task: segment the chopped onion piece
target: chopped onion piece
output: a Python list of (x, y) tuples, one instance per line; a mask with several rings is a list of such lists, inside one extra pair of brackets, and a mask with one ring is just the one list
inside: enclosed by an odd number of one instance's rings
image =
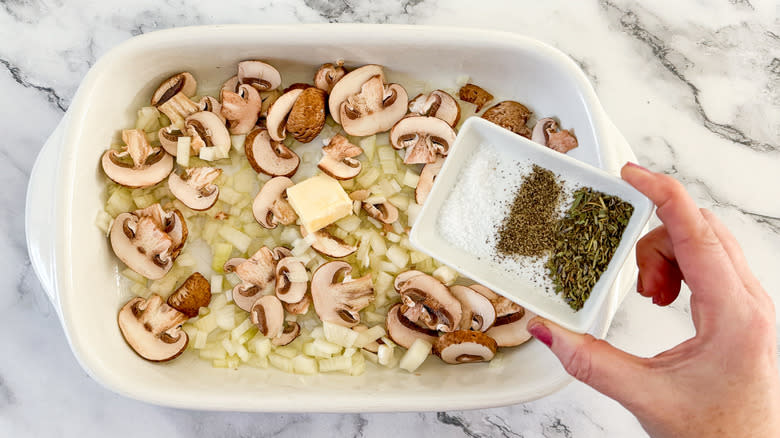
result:
[(442, 265), (433, 272), (432, 276), (436, 278), (444, 284), (448, 286), (452, 285), (458, 277), (458, 272), (448, 266)]
[(378, 358), (378, 361), (380, 365), (388, 366), (392, 364), (394, 357), (394, 347), (388, 345), (380, 344), (378, 350), (377, 354)]
[(190, 162), (191, 142), (191, 137), (187, 136), (180, 136), (177, 141), (176, 160), (177, 164), (184, 167), (188, 167)]
[(323, 326), (325, 337), (329, 342), (345, 347), (351, 347), (359, 335), (359, 333), (346, 327), (324, 321)]
[(195, 337), (194, 336), (193, 348), (198, 349), (202, 349), (205, 347), (208, 335), (209, 334), (205, 332), (200, 330), (197, 330)]
[(359, 143), (360, 148), (363, 149), (363, 153), (369, 160), (373, 159), (374, 154), (376, 149), (376, 134), (368, 137), (363, 138)]
[(401, 359), (399, 365), (399, 367), (409, 372), (415, 371), (428, 357), (432, 349), (432, 344), (425, 340), (417, 338), (412, 344)]
[(293, 373), (294, 369), (292, 359), (274, 353), (270, 353), (268, 356), (269, 361), (271, 365), (280, 370), (289, 373)]
[(353, 345), (358, 348), (362, 348), (371, 343), (384, 336), (386, 336), (386, 332), (383, 326), (379, 325), (376, 325), (364, 331), (359, 334)]
[(231, 339), (235, 340), (237, 339), (253, 326), (251, 320), (247, 317), (243, 322), (234, 328), (231, 332)]
[(248, 342), (250, 351), (254, 353), (258, 356), (263, 357), (267, 356), (272, 350), (272, 345), (270, 340), (262, 336), (259, 332), (253, 339)]
[(243, 154), (244, 152), (244, 146), (246, 135), (244, 134), (240, 134), (242, 135), (231, 135), (231, 145), (235, 151), (239, 153), (239, 154)]
[(110, 228), (113, 220), (112, 216), (107, 213), (107, 212), (103, 210), (99, 210), (96, 216), (95, 224), (104, 234), (108, 234)]
[(253, 239), (242, 232), (234, 228), (229, 225), (224, 225), (219, 229), (218, 234), (237, 249), (242, 252), (246, 252), (249, 246)]
[(396, 243), (400, 242), (401, 238), (399, 235), (393, 232), (388, 232), (385, 237), (386, 237), (387, 240), (391, 242)]
[(318, 373), (318, 363), (316, 359), (309, 357), (305, 355), (299, 355), (293, 358), (293, 368), (295, 373), (300, 374), (312, 375)]
[(414, 224), (422, 208), (423, 207), (415, 202), (410, 202), (406, 210), (408, 218), (408, 222), (410, 226)]
[(416, 173), (410, 169), (407, 169), (404, 175), (403, 180), (403, 184), (408, 187), (412, 188), (416, 188), (419, 181), (420, 176)]
[(210, 285), (211, 293), (215, 295), (221, 293), (223, 290), (223, 278), (225, 278), (221, 275), (212, 275), (211, 278)]
[(273, 353), (286, 357), (291, 359), (299, 354), (298, 350), (289, 346), (281, 346), (274, 348)]
[(318, 359), (319, 369), (322, 372), (337, 371), (341, 371), (350, 369), (352, 365), (352, 356), (336, 356), (338, 357)]
[(322, 338), (318, 338), (313, 341), (313, 345), (317, 350), (323, 354), (332, 355), (339, 354), (342, 350), (342, 346), (330, 342)]
[(409, 260), (409, 253), (398, 245), (392, 245), (387, 251), (386, 256), (397, 268), (402, 269), (408, 266)]

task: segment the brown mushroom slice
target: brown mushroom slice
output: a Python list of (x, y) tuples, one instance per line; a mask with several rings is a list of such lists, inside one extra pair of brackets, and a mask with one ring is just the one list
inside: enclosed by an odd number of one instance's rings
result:
[(576, 138), (569, 130), (559, 130), (558, 125), (554, 119), (550, 118), (543, 118), (538, 120), (533, 130), (531, 140), (548, 147), (558, 152), (565, 153), (577, 147), (578, 143)]
[(448, 288), (437, 279), (427, 274), (413, 276), (404, 283), (400, 291), (402, 307), (400, 312), (410, 321), (428, 329), (449, 332), (456, 330), (460, 325), (462, 314), (461, 304), (453, 295)]
[(266, 182), (262, 187), (253, 202), (252, 210), (256, 221), (265, 228), (271, 229), (275, 228), (279, 224), (288, 225), (294, 223), (297, 218), (297, 215), (287, 200), (286, 189), (292, 186), (293, 182), (289, 178), (282, 176), (278, 176)]
[(420, 116), (410, 116), (402, 119), (395, 124), (390, 132), (391, 145), (396, 149), (406, 149), (405, 164), (434, 163), (438, 156), (445, 156), (449, 153), (449, 149), (454, 142), (457, 134), (448, 123), (436, 117)]
[(519, 102), (507, 100), (500, 102), (487, 110), (481, 117), (487, 120), (515, 133), (530, 139), (532, 134), (530, 129), (526, 125), (529, 117), (532, 113), (529, 109)]
[(240, 83), (237, 75), (230, 78), (223, 83), (220, 93), (227, 91), (235, 93), (237, 92), (241, 83)]
[(318, 168), (331, 177), (340, 180), (347, 180), (356, 177), (362, 169), (362, 164), (356, 157), (364, 152), (361, 148), (349, 142), (349, 140), (340, 134), (336, 134), (330, 140), (328, 144), (322, 148), (323, 155), (318, 164)]
[(420, 174), (417, 185), (415, 189), (415, 200), (417, 204), (422, 205), (428, 197), (435, 179), (443, 166), (445, 159), (444, 157), (439, 157), (432, 163), (425, 164)]
[(289, 249), (283, 246), (278, 246), (280, 247), (276, 247), (272, 250), (272, 254), (274, 259), (277, 263), (284, 258), (289, 257), (293, 257), (292, 251)]
[(217, 147), (222, 149), (231, 147), (231, 140), (229, 132), (224, 123), (217, 114), (209, 111), (201, 111), (191, 115), (185, 119), (185, 127), (189, 136), (192, 138), (191, 142), (191, 146), (194, 152), (198, 154), (202, 147)]
[(400, 84), (384, 84), (381, 76), (377, 75), (365, 82), (358, 93), (348, 96), (339, 108), (341, 125), (345, 132), (354, 136), (366, 136), (387, 131), (407, 113), (408, 97), (406, 90)]
[(326, 104), (327, 96), (326, 92), (317, 88), (306, 85), (306, 87), (295, 101), (287, 117), (285, 126), (287, 131), (298, 141), (304, 143), (309, 143), (321, 132), (325, 124), (326, 118)]
[[(328, 322), (347, 327), (352, 327), (360, 323), (359, 311), (369, 305), (374, 298), (374, 292), (370, 274), (357, 279), (348, 279), (352, 269), (351, 264), (341, 261), (332, 261), (322, 265), (314, 272), (311, 283), (311, 291), (314, 307), (317, 314), (322, 321)], [(344, 280), (338, 281), (339, 276), (344, 276)]]
[(262, 61), (256, 60), (239, 61), (237, 79), (242, 84), (250, 84), (259, 91), (266, 91), (278, 88), (281, 84), (281, 75), (274, 67)]
[(267, 337), (272, 339), (281, 334), (284, 326), (284, 310), (280, 301), (275, 295), (267, 295), (258, 298), (252, 305), (250, 311), (250, 320), (258, 329), (260, 333)]
[(226, 123), (226, 120), (222, 113), (222, 103), (217, 99), (211, 96), (204, 96), (197, 102), (200, 111), (204, 111), (211, 112), (217, 115), (223, 123)]
[(459, 91), (459, 98), (464, 101), (476, 105), (476, 112), (479, 112), (485, 104), (489, 103), (493, 98), (492, 94), (491, 94), (479, 86), (469, 83), (461, 87)]
[(518, 305), (507, 298), (497, 294), (488, 288), (478, 284), (473, 284), (468, 287), (487, 298), (493, 305), (496, 312), (496, 320), (501, 318), (518, 312), (522, 310), (522, 306)]
[(269, 108), (266, 118), (266, 126), (272, 140), (279, 142), (283, 141), (286, 137), (288, 116), (297, 100), (304, 91), (301, 89), (293, 89), (281, 95)]
[(234, 258), (227, 261), (223, 267), (224, 272), (235, 272), (243, 282), (234, 287), (233, 292), (233, 299), (236, 305), (244, 310), (249, 311), (256, 298), (263, 295), (273, 292), (275, 285), (275, 273), (276, 263), (272, 251), (266, 247), (261, 247), (253, 256), (248, 259)]
[(288, 322), (284, 327), (282, 331), (276, 337), (271, 340), (272, 344), (276, 346), (282, 346), (290, 344), (293, 340), (299, 336), (300, 332), (300, 325), (296, 322)]
[(149, 206), (143, 209), (136, 210), (134, 214), (139, 217), (151, 217), (155, 223), (159, 225), (160, 229), (170, 237), (172, 242), (171, 251), (171, 257), (175, 259), (179, 254), (188, 236), (188, 231), (184, 217), (178, 209), (172, 209), (167, 211), (158, 203)]
[(420, 94), (410, 101), (408, 107), (410, 112), (419, 115), (435, 117), (443, 120), (453, 127), (455, 127), (460, 119), (460, 107), (454, 98), (448, 93), (442, 90), (435, 90), (428, 94)]
[(129, 301), (120, 309), (117, 319), (121, 334), (127, 343), (140, 357), (153, 362), (162, 362), (172, 360), (181, 354), (187, 346), (189, 336), (179, 327), (187, 320), (187, 316), (166, 304), (158, 294), (153, 294), (147, 299), (136, 297)]
[[(341, 258), (349, 256), (357, 250), (356, 246), (347, 244), (346, 242), (339, 238), (332, 235), (325, 230), (321, 229), (313, 233), (314, 237), (314, 241), (311, 243), (311, 247), (316, 251), (323, 255), (333, 258)], [(309, 234), (303, 225), (299, 229), (304, 238)]]
[(311, 296), (307, 294), (303, 298), (303, 299), (296, 303), (290, 303), (282, 302), (283, 306), (288, 313), (296, 315), (303, 315), (307, 313), (312, 301)]
[(388, 312), (386, 319), (386, 327), (389, 337), (396, 343), (407, 349), (411, 347), (415, 340), (422, 339), (433, 344), (437, 341), (438, 334), (436, 331), (421, 327), (408, 320), (401, 312), (401, 304), (395, 304)]
[(399, 217), (399, 213), (397, 208), (394, 205), (387, 201), (380, 203), (374, 203), (363, 201), (362, 206), (369, 216), (385, 224), (390, 224), (397, 221)]
[(254, 170), (259, 173), (263, 173), (272, 176), (283, 176), (290, 177), (296, 172), (300, 163), (300, 157), (280, 142), (272, 140), (268, 130), (257, 128), (249, 133), (245, 140), (245, 151), (247, 159)]
[(485, 332), (494, 324), (496, 317), (495, 309), (490, 301), (484, 296), (468, 287), (460, 285), (454, 285), (449, 287), (451, 292), (461, 304), (463, 315), (461, 319), (460, 329), (465, 330), (472, 330)]
[(173, 169), (173, 158), (162, 149), (158, 147), (152, 147), (147, 140), (144, 132), (140, 130), (122, 130), (122, 137), (126, 145), (121, 152), (109, 148), (101, 158), (102, 169), (108, 178), (120, 185), (133, 188), (140, 188), (153, 186), (167, 177)]
[(343, 60), (339, 60), (336, 64), (328, 63), (321, 65), (315, 74), (313, 80), (314, 86), (328, 93), (330, 93), (336, 83), (346, 75), (346, 70), (343, 66)]
[(384, 75), (382, 66), (373, 64), (369, 64), (356, 69), (345, 75), (335, 83), (329, 94), (328, 106), (330, 114), (337, 123), (341, 124), (340, 115), (340, 108), (342, 104), (350, 96), (359, 93), (364, 83), (373, 77), (378, 76), (383, 83), (384, 81)]
[(198, 316), (200, 307), (208, 307), (211, 299), (211, 290), (209, 281), (199, 272), (196, 272), (191, 275), (167, 299), (167, 304), (190, 318)]
[(174, 126), (181, 127), (186, 117), (200, 111), (200, 106), (189, 98), (196, 93), (197, 83), (194, 77), (189, 72), (184, 72), (174, 75), (162, 82), (153, 95), (151, 101), (151, 105), (155, 106), (168, 117)]
[(458, 331), (447, 333), (439, 337), (433, 347), (433, 353), (438, 356), (445, 362), (451, 364), (458, 364), (488, 361), (492, 360), (495, 355), (498, 346), (495, 340), (484, 333), (477, 331), (458, 330)]
[(275, 295), (282, 301), (288, 303), (296, 303), (301, 301), (304, 297), (308, 289), (308, 273), (303, 262), (294, 257), (285, 257), (278, 262), (276, 266), (276, 278)]
[(521, 308), (520, 312), (497, 319), (495, 324), (485, 333), (496, 341), (499, 347), (511, 347), (520, 345), (528, 341), (532, 337), (527, 328), (528, 322), (537, 315), (525, 309)]
[(252, 85), (240, 84), (236, 92), (230, 91), (222, 90), (221, 95), (222, 104), (221, 115), (227, 120), (229, 133), (235, 135), (248, 134), (256, 125), (263, 102), (259, 92)]
[(349, 196), (353, 201), (364, 201), (370, 197), (371, 193), (371, 191), (367, 189), (360, 189), (362, 190), (357, 190), (350, 193)]
[(400, 291), (409, 279), (419, 275), (426, 275), (422, 272), (417, 270), (408, 270), (398, 274), (395, 278), (394, 283), (394, 288), (396, 291)]
[(219, 187), (212, 183), (221, 175), (222, 169), (210, 167), (186, 168), (181, 175), (175, 172), (171, 173), (168, 179), (168, 186), (172, 194), (179, 200), (192, 210), (201, 211), (209, 209), (215, 204), (218, 199), (219, 193)]
[(184, 136), (184, 134), (181, 130), (177, 129), (173, 126), (169, 126), (167, 127), (163, 127), (158, 130), (158, 138), (164, 150), (169, 154), (175, 157), (177, 154), (178, 143), (179, 137)]

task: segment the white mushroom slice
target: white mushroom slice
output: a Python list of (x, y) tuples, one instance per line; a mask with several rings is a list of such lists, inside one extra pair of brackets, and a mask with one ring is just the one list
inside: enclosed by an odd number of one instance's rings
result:
[(178, 141), (180, 137), (185, 135), (182, 131), (172, 126), (163, 127), (158, 130), (158, 138), (164, 150), (169, 154), (173, 156), (177, 156)]
[(200, 272), (196, 272), (191, 275), (167, 299), (167, 304), (190, 318), (198, 316), (200, 307), (208, 307), (211, 299), (211, 291), (209, 282)]
[(274, 259), (277, 263), (281, 260), (287, 257), (293, 257), (292, 251), (289, 249), (283, 246), (278, 246), (280, 247), (275, 247), (272, 251), (272, 252)]
[(379, 65), (369, 64), (356, 69), (342, 77), (333, 87), (329, 94), (328, 104), (330, 113), (333, 118), (337, 123), (341, 123), (339, 113), (342, 103), (350, 96), (359, 93), (363, 84), (374, 76), (379, 76), (381, 81), (384, 82), (384, 75), (382, 66)]
[(187, 320), (187, 316), (164, 303), (163, 299), (158, 294), (153, 294), (147, 299), (136, 297), (126, 303), (120, 310), (117, 318), (120, 331), (127, 343), (138, 355), (147, 360), (155, 362), (162, 362), (174, 359), (182, 353), (188, 344), (188, 335), (179, 327)]
[(256, 298), (273, 292), (275, 285), (275, 272), (276, 262), (273, 254), (270, 249), (266, 247), (261, 247), (253, 256), (248, 259), (233, 258), (227, 261), (222, 269), (226, 272), (235, 272), (243, 283), (237, 285), (233, 290), (233, 299), (236, 305), (244, 310), (249, 311)]
[(497, 342), (483, 332), (460, 330), (451, 333), (447, 333), (438, 338), (433, 347), (433, 353), (438, 356), (445, 362), (451, 364), (457, 364), (488, 361), (492, 360), (495, 355), (497, 347)]
[(523, 309), (523, 307), (513, 302), (507, 298), (497, 294), (488, 288), (478, 284), (471, 284), (469, 287), (480, 294), (486, 297), (493, 305), (496, 312), (496, 320), (505, 316), (519, 312)]
[(282, 346), (290, 344), (293, 340), (299, 336), (300, 332), (300, 325), (296, 322), (288, 322), (282, 331), (276, 337), (271, 340), (272, 344), (276, 346)]
[(230, 78), (224, 82), (221, 88), (221, 93), (226, 91), (235, 93), (238, 92), (239, 87), (240, 83), (237, 75)]
[(186, 168), (181, 176), (175, 172), (171, 173), (168, 179), (168, 185), (170, 190), (173, 195), (188, 207), (193, 210), (200, 211), (206, 210), (212, 207), (218, 199), (219, 193), (219, 187), (212, 182), (217, 179), (223, 170), (211, 167), (198, 167), (196, 168)]
[(170, 174), (173, 168), (173, 158), (160, 148), (151, 146), (147, 140), (144, 132), (140, 130), (124, 130), (121, 134), (126, 145), (122, 151), (108, 150), (103, 154), (101, 161), (102, 167), (107, 177), (118, 184), (128, 187), (136, 188), (153, 186), (161, 181)]
[(217, 147), (222, 150), (230, 147), (231, 143), (230, 135), (223, 121), (215, 113), (207, 111), (201, 111), (191, 115), (185, 119), (185, 127), (189, 136), (192, 137), (191, 146), (197, 155), (202, 147)]
[[(358, 250), (356, 246), (350, 245), (341, 239), (332, 235), (323, 229), (313, 232), (314, 238), (311, 247), (319, 253), (332, 258), (341, 258), (346, 257)], [(303, 225), (299, 229), (304, 238), (309, 234)]]
[(340, 134), (336, 134), (330, 139), (329, 144), (322, 148), (323, 155), (318, 164), (318, 168), (333, 178), (341, 180), (347, 180), (356, 177), (360, 172), (362, 168), (361, 162), (355, 158), (363, 152), (362, 148), (349, 142), (349, 140)]
[(420, 275), (424, 275), (424, 273), (420, 271), (416, 270), (409, 270), (401, 273), (397, 275), (394, 281), (394, 288), (396, 291), (400, 291), (408, 280), (416, 276)]
[(346, 72), (345, 68), (343, 66), (343, 60), (339, 60), (336, 64), (327, 63), (320, 66), (313, 79), (314, 86), (328, 93), (330, 93), (337, 82), (345, 76)]
[(200, 111), (199, 105), (189, 98), (196, 93), (197, 83), (193, 76), (187, 72), (184, 72), (174, 75), (162, 82), (151, 98), (151, 104), (156, 107), (168, 117), (174, 126), (181, 127), (185, 118), (190, 115)]
[(250, 319), (253, 324), (258, 327), (260, 333), (269, 338), (274, 338), (281, 334), (284, 324), (284, 310), (279, 299), (273, 295), (267, 295), (258, 298), (252, 305), (250, 311)]
[(271, 139), (268, 130), (258, 128), (249, 133), (245, 140), (245, 153), (248, 160), (253, 169), (259, 173), (264, 173), (271, 176), (283, 176), (290, 177), (296, 172), (300, 163), (300, 159), (298, 155), (281, 143)]
[(410, 321), (428, 329), (449, 332), (456, 330), (460, 325), (462, 314), (461, 304), (452, 294), (448, 288), (437, 279), (427, 274), (413, 276), (404, 283), (400, 291), (402, 307), (400, 312)]
[(281, 84), (281, 75), (274, 67), (264, 62), (257, 60), (242, 61), (238, 65), (238, 81), (242, 84), (250, 84), (259, 91), (266, 91), (278, 88)]
[(401, 314), (401, 304), (395, 304), (388, 312), (386, 320), (386, 329), (391, 339), (396, 343), (407, 349), (410, 348), (416, 339), (422, 339), (433, 344), (437, 341), (438, 334), (436, 331), (421, 327), (413, 323)]
[(145, 208), (137, 210), (133, 213), (139, 217), (150, 217), (172, 240), (171, 255), (174, 259), (178, 256), (188, 236), (188, 231), (184, 217), (179, 210), (173, 209), (166, 211), (158, 202)]
[(256, 221), (265, 228), (271, 229), (275, 228), (279, 224), (288, 225), (294, 223), (297, 218), (297, 215), (287, 200), (286, 189), (292, 186), (293, 182), (289, 178), (282, 176), (278, 176), (268, 181), (264, 184), (255, 198), (253, 203), (252, 210)]
[(415, 200), (417, 204), (422, 205), (428, 197), (435, 179), (443, 166), (445, 159), (444, 157), (439, 157), (432, 163), (425, 164), (421, 172), (415, 191)]
[(418, 116), (410, 116), (402, 119), (395, 124), (390, 132), (391, 145), (396, 149), (406, 149), (405, 164), (434, 163), (438, 156), (446, 156), (456, 137), (456, 133), (448, 123), (436, 117)]
[[(347, 327), (352, 327), (360, 323), (359, 311), (369, 305), (374, 298), (374, 292), (370, 274), (357, 279), (349, 279), (352, 268), (348, 263), (341, 261), (331, 261), (320, 266), (313, 275), (311, 283), (311, 290), (314, 307), (317, 314), (322, 321), (328, 322)], [(341, 281), (337, 280), (341, 276), (345, 278)]]
[(236, 92), (222, 90), (221, 95), (222, 103), (221, 114), (228, 122), (229, 133), (234, 135), (247, 134), (252, 130), (257, 122), (263, 102), (259, 93), (255, 88), (249, 85), (241, 84)]
[(251, 311), (252, 306), (258, 298), (264, 296), (263, 292), (260, 287), (250, 283), (238, 283), (231, 291), (231, 295), (234, 302), (239, 308), (248, 312)]
[(435, 90), (428, 94), (421, 94), (417, 96), (409, 102), (409, 111), (415, 114), (440, 118), (446, 122), (452, 127), (455, 127), (460, 119), (460, 108), (456, 100), (448, 93), (442, 90)]
[(468, 287), (460, 285), (454, 285), (449, 288), (455, 297), (460, 301), (463, 313), (461, 320), (460, 329), (465, 330), (472, 330), (485, 332), (494, 324), (496, 317), (495, 309), (490, 301), (484, 296)]
[(266, 126), (272, 140), (280, 142), (286, 138), (287, 131), (286, 130), (287, 118), (296, 101), (302, 93), (303, 89), (297, 88), (289, 91), (280, 96), (269, 108), (266, 120)]
[(373, 203), (363, 201), (362, 206), (369, 216), (385, 224), (390, 224), (398, 220), (399, 216), (398, 210), (394, 205), (387, 201), (380, 203)]
[(198, 103), (200, 110), (203, 111), (211, 112), (217, 115), (223, 123), (226, 123), (226, 119), (222, 113), (222, 103), (217, 99), (211, 96), (203, 96)]
[(400, 84), (384, 84), (381, 77), (377, 75), (365, 82), (362, 86), (359, 93), (348, 96), (339, 108), (341, 125), (346, 133), (356, 136), (365, 136), (387, 131), (407, 113), (408, 97), (405, 89)]
[(350, 193), (349, 196), (353, 201), (364, 201), (370, 197), (371, 193), (371, 191), (367, 189), (360, 189), (362, 190), (357, 190)]
[(275, 293), (279, 300), (288, 303), (297, 303), (301, 301), (306, 293), (308, 288), (308, 273), (303, 262), (294, 257), (285, 257), (278, 262), (276, 266), (276, 280)]
[(511, 347), (520, 345), (528, 341), (532, 337), (527, 328), (528, 322), (537, 315), (525, 309), (521, 308), (520, 312), (502, 317), (496, 320), (495, 324), (485, 333), (496, 341), (499, 347)]
[(282, 302), (283, 306), (288, 313), (296, 315), (303, 315), (307, 313), (312, 301), (311, 296), (308, 294), (304, 296), (302, 300), (296, 303), (290, 303)]

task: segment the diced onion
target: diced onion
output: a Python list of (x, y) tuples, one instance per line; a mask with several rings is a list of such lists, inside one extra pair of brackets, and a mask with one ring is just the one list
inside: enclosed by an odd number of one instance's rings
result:
[(247, 135), (244, 134), (240, 135), (231, 135), (231, 145), (235, 151), (243, 155), (244, 151), (244, 145), (246, 136)]
[(407, 251), (402, 248), (398, 245), (392, 245), (387, 251), (386, 256), (397, 268), (402, 269), (408, 266), (409, 260), (409, 255)]
[(293, 373), (294, 371), (293, 363), (292, 359), (274, 353), (270, 353), (268, 356), (269, 361), (272, 366), (282, 371), (289, 373)]
[(187, 136), (180, 136), (177, 141), (176, 156), (176, 161), (180, 166), (187, 167), (189, 166), (190, 159), (191, 143), (191, 137)]
[(323, 326), (325, 337), (329, 342), (345, 347), (352, 347), (359, 334), (359, 333), (346, 327), (324, 321)]
[(211, 293), (215, 295), (221, 293), (223, 290), (223, 276), (221, 275), (212, 275), (211, 278), (210, 285)]
[(224, 225), (219, 229), (218, 234), (240, 251), (245, 253), (253, 239), (242, 232), (228, 225)]
[(425, 340), (417, 338), (412, 344), (401, 359), (399, 365), (399, 367), (409, 372), (413, 372), (426, 360), (430, 353), (432, 348), (432, 344)]
[(360, 333), (353, 345), (358, 348), (362, 348), (371, 343), (384, 336), (386, 336), (386, 332), (383, 326), (379, 325), (376, 325)]
[(403, 180), (403, 184), (408, 187), (412, 188), (416, 188), (419, 181), (419, 175), (410, 169), (407, 169), (404, 175)]
[(438, 279), (444, 284), (448, 286), (452, 285), (458, 277), (458, 273), (453, 269), (447, 266), (442, 265), (433, 272), (432, 276)]
[(303, 374), (310, 375), (318, 373), (318, 363), (316, 359), (309, 357), (305, 355), (299, 355), (295, 357), (292, 360), (294, 372), (298, 374)]
[(391, 346), (383, 344), (379, 346), (377, 354), (379, 364), (382, 365), (387, 366), (392, 364), (394, 357), (394, 348)]
[(350, 369), (352, 365), (352, 356), (337, 356), (339, 357), (319, 359), (318, 361), (319, 367), (320, 372), (341, 371)]

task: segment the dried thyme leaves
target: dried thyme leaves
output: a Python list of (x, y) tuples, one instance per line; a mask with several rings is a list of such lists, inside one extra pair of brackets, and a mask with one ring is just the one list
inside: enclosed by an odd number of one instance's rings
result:
[(546, 265), (555, 286), (556, 293), (562, 294), (567, 303), (575, 310), (581, 309), (589, 296), (592, 289), (606, 268), (619, 244), (623, 233), (634, 210), (633, 206), (617, 197), (598, 192), (588, 187), (577, 190), (574, 194), (573, 204), (562, 219), (556, 223), (554, 229), (555, 243)]

